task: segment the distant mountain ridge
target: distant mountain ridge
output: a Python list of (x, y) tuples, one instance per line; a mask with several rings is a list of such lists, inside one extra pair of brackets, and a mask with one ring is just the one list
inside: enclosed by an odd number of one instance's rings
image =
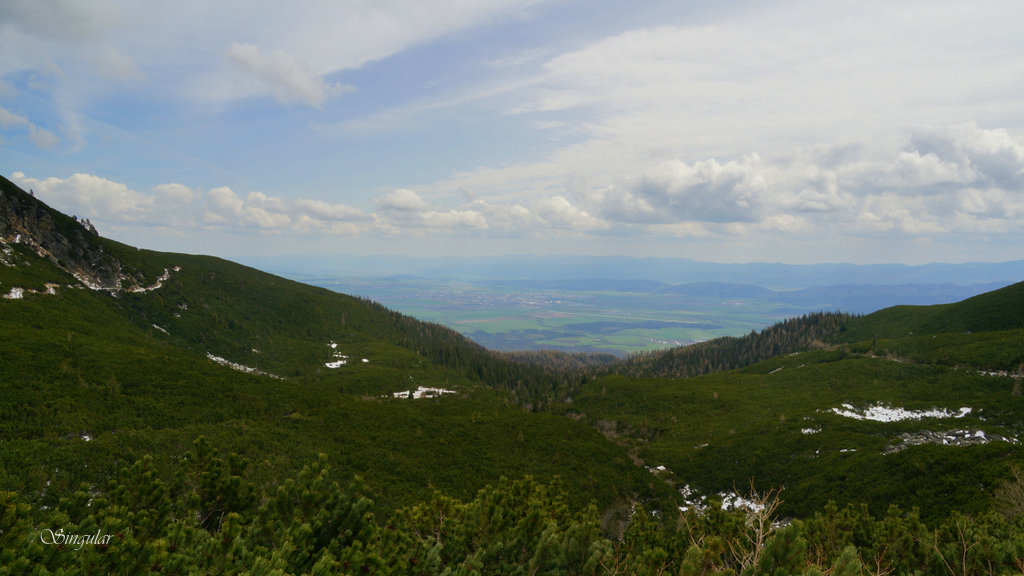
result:
[(588, 279), (604, 281), (618, 279), (634, 282), (642, 280), (671, 285), (710, 282), (759, 286), (780, 292), (831, 285), (871, 285), (948, 284), (964, 286), (1000, 283), (1006, 285), (1024, 278), (1024, 260), (1001, 262), (938, 263), (912, 265), (902, 264), (858, 264), (836, 263), (804, 264), (758, 263), (719, 263), (680, 258), (569, 255), (497, 255), (486, 257), (447, 257), (443, 259), (382, 255), (292, 254), (285, 256), (252, 256), (237, 258), (241, 262), (290, 277), (319, 277), (335, 275), (389, 276), (399, 271), (407, 276), (507, 283), (567, 281), (573, 283)]

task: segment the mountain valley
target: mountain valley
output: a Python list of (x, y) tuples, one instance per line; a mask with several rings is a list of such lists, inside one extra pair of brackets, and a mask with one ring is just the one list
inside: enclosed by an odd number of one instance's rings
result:
[[(906, 567), (885, 551), (881, 529), (838, 540), (791, 561), (791, 572), (775, 572), (760, 553), (801, 529), (806, 553), (820, 534), (814, 523), (842, 508), (863, 526), (888, 518), (916, 534), (932, 534), (921, 525), (951, 527), (967, 516), (999, 536), (990, 553), (1007, 567), (1024, 557), (1022, 516), (991, 520), (1024, 460), (1021, 379), (1024, 368), (1024, 282), (946, 305), (890, 307), (864, 316), (833, 311), (803, 314), (751, 333), (614, 359), (547, 350), (518, 355), (490, 351), (447, 327), (414, 319), (371, 301), (276, 276), (214, 257), (148, 251), (103, 238), (88, 222), (59, 213), (5, 179), (0, 181), (0, 433), (0, 570), (27, 572), (28, 560), (44, 573), (95, 568), (131, 573), (128, 556), (146, 557), (150, 573), (316, 573), (349, 572), (348, 561), (368, 573), (514, 573), (510, 567), (553, 573), (795, 573), (832, 568), (849, 548), (862, 563), (883, 559), (896, 572)], [(39, 543), (41, 531), (62, 528), (105, 531), (121, 537), (80, 554)], [(752, 506), (721, 509), (737, 493), (755, 499), (782, 491), (770, 510), (785, 524), (757, 529)], [(918, 572), (936, 569), (957, 543), (936, 537), (931, 549), (919, 539), (910, 561)], [(215, 546), (233, 547), (220, 568), (212, 568)]]

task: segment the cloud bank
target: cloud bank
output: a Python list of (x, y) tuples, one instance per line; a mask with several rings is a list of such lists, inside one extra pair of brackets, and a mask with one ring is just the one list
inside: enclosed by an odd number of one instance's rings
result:
[(707, 159), (689, 163), (679, 160), (659, 163), (588, 193), (540, 194), (525, 202), (470, 199), (456, 205), (439, 203), (413, 190), (401, 188), (378, 195), (368, 208), (308, 198), (278, 198), (253, 190), (243, 195), (226, 186), (203, 190), (172, 182), (143, 193), (99, 176), (76, 173), (67, 178), (36, 179), (17, 172), (13, 179), (21, 186), (34, 189), (40, 198), (99, 223), (121, 221), (197, 229), (252, 229), (354, 235), (419, 235), (425, 230), (540, 238), (562, 235), (599, 238), (607, 236), (637, 235), (747, 238), (754, 243), (764, 233), (773, 231), (808, 236), (841, 233), (866, 237), (935, 237), (964, 234), (1018, 233), (1024, 229), (1024, 142), (1003, 130), (986, 130), (970, 124), (917, 131), (887, 157), (876, 157), (850, 150), (816, 149), (782, 162), (769, 162), (754, 154), (730, 161)]

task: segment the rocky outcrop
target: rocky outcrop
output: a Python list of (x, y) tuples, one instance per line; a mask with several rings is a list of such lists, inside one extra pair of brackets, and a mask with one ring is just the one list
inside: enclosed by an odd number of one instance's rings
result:
[(25, 244), (31, 247), (38, 255), (49, 259), (60, 268), (75, 276), (82, 284), (92, 289), (119, 290), (125, 275), (123, 267), (116, 257), (105, 252), (94, 228), (51, 208), (30, 194), (25, 192), (5, 178), (0, 177), (0, 240), (8, 244)]

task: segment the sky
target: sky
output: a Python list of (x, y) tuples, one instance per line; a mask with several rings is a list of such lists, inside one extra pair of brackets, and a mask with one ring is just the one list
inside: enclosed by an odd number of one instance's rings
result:
[(4, 0), (0, 10), (0, 173), (59, 210), (92, 220), (102, 235), (144, 248), (242, 258), (255, 255), (325, 254), (441, 257), (524, 254), (671, 256), (721, 262), (854, 263), (999, 262), (1024, 258), (1024, 3), (1009, 1), (865, 1), (378, 0), (284, 1), (233, 0)]

